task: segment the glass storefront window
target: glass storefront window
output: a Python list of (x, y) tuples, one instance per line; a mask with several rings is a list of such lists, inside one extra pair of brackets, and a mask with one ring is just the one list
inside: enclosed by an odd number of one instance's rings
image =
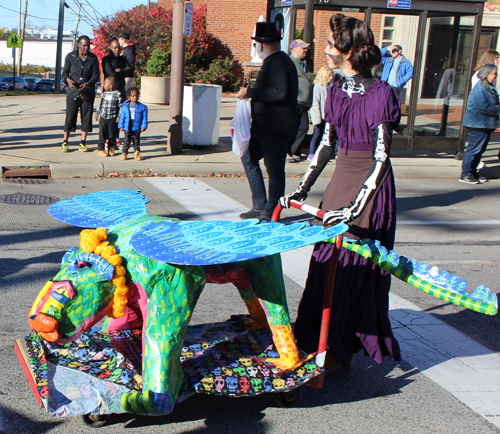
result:
[[(414, 66), (418, 28), (419, 16), (411, 15), (399, 15), (391, 11), (390, 15), (379, 13), (373, 13), (371, 17), (371, 27), (374, 32), (377, 45), (381, 47), (386, 60), (391, 59), (391, 53), (385, 49), (387, 46), (398, 45), (402, 47), (402, 55), (404, 56), (400, 62), (406, 59)], [(394, 137), (408, 137), (408, 126), (409, 104), (411, 93), (411, 88), (412, 80), (409, 80), (402, 89), (396, 90), (401, 102), (403, 114), (400, 125), (394, 133)], [(376, 77), (381, 78), (383, 72), (384, 64), (383, 63), (373, 70)]]
[(422, 75), (420, 80), (415, 121), (414, 136), (436, 136), (458, 138), (460, 134), (460, 126), (463, 108), (467, 99), (466, 88), (469, 78), (467, 72), (469, 67), (474, 21), (473, 17), (448, 16), (450, 17), (428, 18), (424, 46)]

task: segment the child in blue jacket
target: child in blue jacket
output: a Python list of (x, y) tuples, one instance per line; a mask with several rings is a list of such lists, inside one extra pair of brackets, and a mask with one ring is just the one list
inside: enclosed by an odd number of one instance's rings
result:
[(128, 152), (131, 142), (133, 142), (136, 160), (142, 160), (140, 153), (140, 134), (147, 129), (148, 123), (148, 111), (147, 106), (139, 102), (140, 91), (137, 87), (132, 87), (127, 92), (127, 100), (122, 104), (118, 128), (125, 133), (121, 159), (126, 161)]

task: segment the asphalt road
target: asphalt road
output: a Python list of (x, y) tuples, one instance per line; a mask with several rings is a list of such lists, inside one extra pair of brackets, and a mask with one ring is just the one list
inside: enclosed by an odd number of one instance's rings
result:
[[(164, 417), (134, 417), (127, 415), (112, 416), (108, 425), (98, 429), (103, 433), (304, 433), (500, 433), (500, 429), (422, 372), (408, 361), (397, 363), (387, 360), (379, 366), (359, 352), (350, 365), (328, 377), (322, 390), (302, 387), (300, 400), (293, 409), (278, 408), (269, 395), (237, 399), (203, 396), (195, 396), (176, 406), (172, 414)], [(42, 286), (57, 273), (63, 253), (70, 247), (78, 245), (79, 229), (58, 222), (46, 213), (47, 205), (13, 205), (0, 203), (0, 405), (0, 432), (12, 434), (65, 433), (95, 433), (78, 418), (56, 419), (38, 407), (13, 350), (14, 340), (29, 333), (26, 314)], [(395, 250), (465, 278), (474, 287), (481, 282), (498, 294), (498, 269), (500, 265), (500, 223), (499, 180), (478, 186), (470, 186), (446, 179), (397, 179), (398, 226)], [(148, 212), (154, 215), (173, 216), (187, 220), (200, 218), (193, 210), (183, 205), (141, 178), (122, 179), (72, 179), (37, 185), (20, 185), (1, 181), (0, 195), (12, 193), (36, 194), (63, 198), (95, 191), (128, 188), (143, 190), (149, 200)], [(493, 351), (500, 352), (499, 316), (489, 317), (454, 306), (416, 290), (394, 279), (392, 292)], [(193, 323), (201, 323), (227, 319), (232, 314), (246, 312), (235, 290), (230, 285), (207, 285), (195, 311)], [(248, 184), (245, 179), (229, 179), (197, 178), (199, 187), (204, 182), (217, 191), (250, 208)], [(294, 279), (286, 277), (287, 294), (293, 320), (303, 288)], [(322, 177), (307, 202), (313, 205), (318, 203), (327, 181)], [(286, 222), (304, 218), (299, 212), (289, 211), (282, 216)], [(299, 180), (289, 179), (289, 185), (292, 189)]]

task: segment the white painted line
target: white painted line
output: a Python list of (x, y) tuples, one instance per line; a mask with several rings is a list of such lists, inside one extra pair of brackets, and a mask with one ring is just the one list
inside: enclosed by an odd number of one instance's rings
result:
[[(391, 293), (390, 298), (390, 316), (394, 332), (400, 344), (404, 360), (420, 370), (424, 374), (491, 423), (500, 428), (500, 355), (494, 352), (410, 302)], [(191, 178), (180, 179), (172, 178), (172, 182), (166, 178), (143, 178), (187, 209), (205, 219), (221, 219), (237, 221), (239, 213), (244, 212), (247, 208), (197, 179), (195, 184)], [(284, 274), (303, 287), (307, 274), (312, 246), (282, 254)]]

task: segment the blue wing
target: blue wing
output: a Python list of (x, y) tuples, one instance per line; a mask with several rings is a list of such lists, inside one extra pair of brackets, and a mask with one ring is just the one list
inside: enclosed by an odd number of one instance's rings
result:
[(307, 223), (295, 223), (288, 225), (275, 222), (261, 223), (255, 219), (250, 219), (239, 222), (219, 221), (185, 221), (181, 222), (163, 221), (149, 224), (140, 229), (131, 239), (132, 246), (139, 253), (151, 259), (177, 265), (207, 265), (236, 262), (262, 257), (295, 249), (332, 238), (347, 231), (348, 226), (342, 223), (330, 228), (324, 228), (318, 224), (312, 226)]
[(97, 192), (65, 199), (58, 202), (52, 205), (48, 208), (48, 213), (58, 220), (74, 226), (86, 228), (109, 227), (129, 219), (144, 215), (148, 215), (145, 204), (150, 201), (145, 199), (143, 194), (139, 191), (133, 190), (114, 190)]

